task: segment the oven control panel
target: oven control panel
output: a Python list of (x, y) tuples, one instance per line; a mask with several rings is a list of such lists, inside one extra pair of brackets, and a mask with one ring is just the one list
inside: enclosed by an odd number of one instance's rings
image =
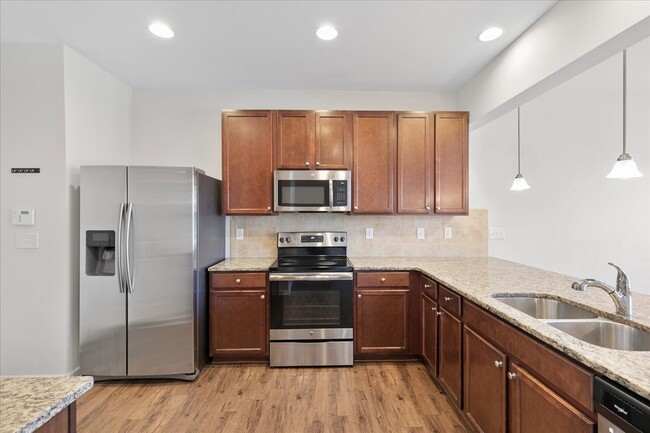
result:
[(347, 232), (280, 232), (278, 235), (278, 240), (277, 245), (279, 248), (294, 247), (343, 247), (347, 246)]

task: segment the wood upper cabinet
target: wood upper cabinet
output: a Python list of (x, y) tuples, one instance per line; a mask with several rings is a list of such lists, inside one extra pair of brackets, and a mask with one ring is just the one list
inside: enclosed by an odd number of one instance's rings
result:
[(441, 314), (439, 317), (439, 322), (438, 377), (441, 383), (455, 403), (460, 407), (462, 403), (461, 372), (462, 374), (462, 332), (463, 324), (461, 320), (445, 309), (444, 305), (441, 301), (439, 305)]
[(422, 304), (421, 309), (422, 325), (422, 329), (421, 333), (422, 337), (422, 354), (426, 362), (429, 366), (433, 374), (437, 375), (438, 331), (438, 306), (436, 302), (428, 296), (423, 293), (421, 296)]
[(429, 113), (397, 113), (397, 213), (426, 214), (432, 212), (433, 202), (433, 151)]
[(339, 111), (292, 111), (278, 111), (276, 127), (276, 153), (277, 169), (305, 169), (309, 170), (328, 169), (335, 169), (350, 170), (352, 163), (352, 132), (351, 113)]
[[(268, 355), (268, 295), (266, 287), (266, 275), (262, 273), (247, 273), (229, 274), (213, 273), (211, 279), (209, 324), (210, 356), (235, 356)], [(259, 284), (258, 288), (253, 286)]]
[(509, 369), (511, 380), (508, 380), (509, 384), (510, 432), (515, 433), (542, 433), (555, 432), (592, 433), (594, 429), (594, 422), (537, 379), (521, 366), (512, 362)]
[(506, 355), (478, 334), (465, 326), (464, 331), (464, 361), (463, 365), (464, 375), (464, 410), (468, 419), (479, 433), (505, 433), (507, 424), (506, 415), (506, 373), (508, 362)]
[(273, 156), (274, 126), (274, 114), (270, 111), (223, 111), (222, 116), (222, 161), (223, 183), (223, 209), (225, 214), (243, 214), (266, 215), (272, 213), (273, 199), (273, 174), (274, 160)]
[(435, 136), (434, 140), (435, 206), (435, 213), (444, 214), (468, 214), (468, 112), (438, 112), (434, 114), (434, 132)]
[(353, 112), (353, 143), (354, 147), (353, 164), (353, 212), (357, 213), (380, 214), (390, 214), (394, 212), (395, 206), (395, 161), (396, 155), (395, 112)]

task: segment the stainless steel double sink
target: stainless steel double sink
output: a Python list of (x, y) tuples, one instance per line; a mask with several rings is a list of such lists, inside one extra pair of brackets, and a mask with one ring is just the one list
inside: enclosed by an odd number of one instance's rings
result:
[(543, 321), (549, 325), (585, 342), (614, 350), (635, 351), (650, 351), (650, 333), (630, 326), (603, 318), (591, 311), (556, 299), (541, 297), (537, 295), (519, 296), (495, 295), (494, 298), (526, 314)]

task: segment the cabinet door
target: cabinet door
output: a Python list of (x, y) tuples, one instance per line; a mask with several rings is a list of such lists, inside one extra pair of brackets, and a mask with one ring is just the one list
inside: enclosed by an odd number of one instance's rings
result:
[(353, 210), (356, 213), (389, 214), (394, 212), (395, 156), (395, 114), (391, 112), (354, 112), (354, 154), (353, 158), (354, 164), (354, 191)]
[(356, 312), (355, 329), (355, 335), (356, 353), (363, 354), (407, 354), (409, 350), (409, 289), (357, 289), (355, 301)]
[(210, 355), (266, 355), (268, 345), (267, 322), (267, 309), (266, 290), (262, 288), (258, 290), (212, 290), (210, 294)]
[(469, 420), (478, 432), (487, 433), (506, 433), (506, 377), (507, 359), (505, 354), (469, 328), (464, 326), (464, 361), (463, 365), (464, 377), (464, 410)]
[(222, 115), (222, 161), (223, 183), (223, 206), (225, 214), (250, 214), (263, 215), (272, 213), (273, 193), (273, 113), (269, 111), (225, 111)]
[(315, 138), (314, 131), (314, 112), (308, 111), (279, 111), (277, 117), (276, 138), (277, 156), (277, 169), (314, 169), (314, 142)]
[(352, 130), (351, 113), (347, 112), (341, 112), (332, 111), (328, 112), (317, 112), (315, 115), (315, 168), (332, 170), (337, 169), (350, 170), (352, 163)]
[(450, 396), (460, 407), (462, 401), (461, 397), (462, 345), (462, 322), (448, 312), (443, 307), (440, 310), (442, 314), (439, 318), (439, 330), (438, 375), (440, 381)]
[(433, 191), (432, 162), (433, 157), (430, 136), (430, 128), (429, 113), (398, 113), (397, 118), (397, 183), (398, 213), (419, 214), (426, 214), (431, 211)]
[(422, 353), (432, 372), (435, 376), (437, 373), (438, 317), (437, 303), (424, 294), (421, 296), (422, 300)]
[(593, 433), (595, 423), (558, 395), (539, 381), (523, 368), (512, 362), (509, 369), (511, 380), (508, 380), (509, 384), (510, 433), (546, 433), (550, 432), (567, 433)]
[(435, 138), (434, 143), (435, 165), (434, 169), (435, 177), (435, 213), (446, 214), (468, 214), (468, 112), (449, 112), (447, 113), (435, 113), (435, 123), (434, 130)]

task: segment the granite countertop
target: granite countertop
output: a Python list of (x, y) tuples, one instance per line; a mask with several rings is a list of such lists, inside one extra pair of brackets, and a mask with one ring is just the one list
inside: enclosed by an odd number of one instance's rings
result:
[(33, 432), (73, 402), (93, 386), (93, 378), (89, 376), (74, 376), (70, 377), (4, 377), (0, 379), (0, 433), (26, 433)]
[[(395, 257), (371, 258), (351, 257), (355, 271), (392, 270), (419, 271), (459, 293), (467, 299), (479, 305), (492, 313), (594, 370), (595, 372), (611, 379), (650, 400), (650, 351), (618, 351), (596, 346), (579, 340), (492, 297), (496, 294), (514, 295), (536, 293), (550, 298), (561, 299), (571, 304), (584, 306), (603, 317), (626, 323), (635, 327), (650, 331), (650, 296), (633, 292), (633, 317), (629, 320), (616, 315), (613, 300), (602, 290), (590, 287), (585, 293), (571, 289), (571, 283), (588, 275), (574, 277), (494, 258), (413, 258)], [(275, 258), (249, 258), (245, 259), (228, 259), (212, 267), (211, 271), (266, 271)]]

